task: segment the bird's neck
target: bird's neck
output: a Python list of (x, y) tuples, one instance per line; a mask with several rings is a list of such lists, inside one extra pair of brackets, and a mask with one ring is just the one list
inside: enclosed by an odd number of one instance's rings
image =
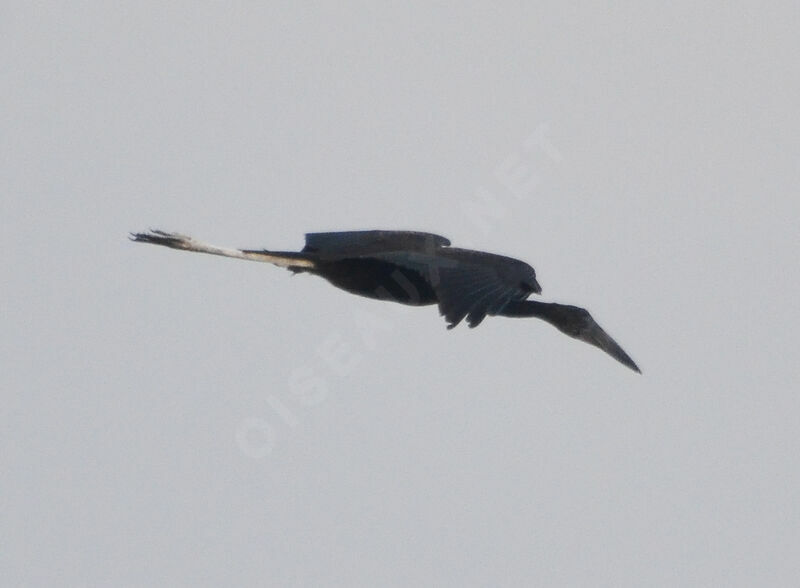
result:
[(534, 317), (546, 320), (553, 323), (553, 312), (558, 305), (554, 303), (547, 303), (530, 300), (518, 300), (508, 302), (499, 315), (510, 317)]

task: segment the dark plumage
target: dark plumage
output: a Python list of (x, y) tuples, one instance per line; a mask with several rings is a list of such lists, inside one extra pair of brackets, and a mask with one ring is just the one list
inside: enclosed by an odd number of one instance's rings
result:
[(486, 316), (535, 317), (547, 321), (566, 334), (596, 346), (635, 371), (641, 371), (622, 349), (593, 319), (585, 309), (573, 306), (527, 300), (531, 293), (541, 293), (534, 269), (524, 262), (496, 254), (450, 247), (450, 241), (444, 237), (424, 232), (376, 230), (316, 233), (307, 233), (305, 247), (299, 252), (219, 248), (182, 235), (155, 230), (145, 233), (132, 233), (130, 239), (179, 249), (272, 263), (296, 272), (305, 272), (321, 276), (332, 284), (353, 294), (411, 305), (437, 305), (451, 329), (465, 319), (470, 328), (479, 325)]

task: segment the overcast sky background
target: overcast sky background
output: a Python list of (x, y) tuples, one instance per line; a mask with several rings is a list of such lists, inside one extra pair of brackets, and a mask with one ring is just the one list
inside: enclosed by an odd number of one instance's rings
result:
[[(2, 245), (0, 572), (9, 585), (612, 585), (617, 586), (790, 585), (800, 576), (798, 221), (800, 140), (797, 3), (642, 3), (631, 6), (564, 2), (398, 7), (230, 3), (78, 3), (4, 3), (0, 13), (0, 186)], [(454, 244), (520, 257), (535, 266), (546, 299), (586, 306), (642, 367), (642, 376), (537, 320), (489, 318), (478, 328), (447, 331), (435, 308), (410, 309), (348, 295), (317, 279), (268, 266), (130, 243), (126, 233), (150, 227), (180, 231), (221, 245), (298, 249), (307, 231), (382, 228), (429, 230), (448, 236)]]

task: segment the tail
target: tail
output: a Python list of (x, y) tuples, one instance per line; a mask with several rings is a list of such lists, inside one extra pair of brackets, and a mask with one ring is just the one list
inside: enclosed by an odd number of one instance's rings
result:
[(302, 271), (315, 267), (315, 263), (308, 254), (292, 252), (275, 252), (264, 250), (249, 250), (226, 248), (219, 247), (199, 241), (187, 236), (176, 233), (170, 233), (158, 230), (151, 230), (144, 233), (130, 233), (131, 241), (155, 244), (181, 250), (205, 253), (246, 260), (271, 263), (278, 266), (287, 268), (295, 272)]

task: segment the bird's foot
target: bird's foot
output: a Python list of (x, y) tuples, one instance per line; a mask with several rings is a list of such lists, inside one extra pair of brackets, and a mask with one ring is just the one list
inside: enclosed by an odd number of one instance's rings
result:
[(164, 231), (156, 229), (151, 229), (143, 233), (132, 233), (128, 236), (132, 241), (151, 243), (165, 246), (177, 249), (190, 249), (193, 240), (191, 237), (178, 233)]

